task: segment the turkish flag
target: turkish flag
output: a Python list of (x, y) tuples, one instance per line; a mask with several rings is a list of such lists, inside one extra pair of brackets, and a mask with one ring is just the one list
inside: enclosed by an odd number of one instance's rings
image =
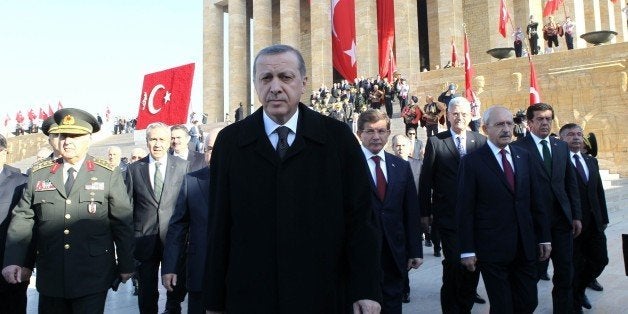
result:
[(15, 117), (17, 123), (22, 123), (24, 120), (24, 118), (22, 114), (21, 110), (17, 112), (16, 117), (16, 119)]
[(465, 75), (465, 97), (471, 102), (475, 102), (476, 100), (475, 94), (472, 89), (472, 78), (474, 74), (474, 69), (473, 69), (470, 57), (470, 49), (467, 37), (465, 33), (464, 42), (465, 64), (464, 63)]
[(563, 1), (564, 0), (548, 0), (545, 5), (544, 9), (543, 10), (543, 16), (545, 17), (551, 15), (556, 11), (558, 10)]
[(540, 91), (537, 81), (536, 73), (534, 65), (531, 60), (532, 59), (529, 59), (530, 69), (530, 105), (533, 105), (541, 102)]
[(48, 116), (45, 111), (41, 108), (39, 110), (39, 116), (38, 114), (39, 119), (44, 120), (48, 118)]
[(48, 113), (47, 111), (48, 116), (52, 116), (54, 115), (54, 111), (52, 109), (50, 103), (48, 106)]
[(357, 77), (356, 46), (355, 13), (355, 5), (354, 0), (333, 0), (332, 5), (332, 58), (333, 66), (340, 74), (343, 78), (352, 81)]
[(11, 120), (9, 115), (8, 114), (7, 112), (4, 122), (4, 126), (7, 127), (10, 120)]
[(31, 122), (32, 121), (37, 117), (33, 109), (31, 108), (28, 112), (28, 118)]
[(611, 0), (611, 3), (612, 1), (615, 5), (618, 1), (619, 0)]
[(145, 129), (150, 123), (157, 122), (162, 122), (168, 125), (182, 124), (186, 123), (190, 99), (195, 63), (189, 64), (145, 75), (142, 90), (136, 128), (137, 130)]
[(457, 66), (457, 54), (455, 44), (453, 39), (452, 37), (451, 44), (452, 49), (451, 56), (452, 66), (455, 67)]
[(59, 101), (57, 106), (57, 110), (59, 110), (63, 108), (63, 106), (61, 102), (62, 101)]
[(506, 26), (507, 22), (510, 18), (509, 14), (506, 7), (505, 0), (501, 0), (500, 9), (500, 14), (499, 25), (498, 29), (500, 34), (505, 38), (506, 38)]
[[(396, 63), (394, 54), (395, 28), (395, 21), (394, 4), (393, 0), (377, 0), (377, 16), (378, 38), (379, 64), (379, 75), (382, 77), (387, 77), (392, 78), (392, 75), (395, 69), (393, 67)], [(393, 81), (390, 78), (389, 81)]]

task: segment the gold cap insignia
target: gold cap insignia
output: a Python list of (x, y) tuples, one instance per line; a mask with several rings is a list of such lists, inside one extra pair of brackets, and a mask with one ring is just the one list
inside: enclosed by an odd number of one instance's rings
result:
[(65, 125), (73, 125), (75, 124), (75, 120), (73, 116), (71, 115), (66, 115), (63, 119), (62, 124)]

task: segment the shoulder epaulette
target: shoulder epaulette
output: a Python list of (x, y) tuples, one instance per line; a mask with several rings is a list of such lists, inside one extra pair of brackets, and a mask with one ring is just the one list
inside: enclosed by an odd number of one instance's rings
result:
[(111, 163), (106, 159), (98, 157), (94, 157), (93, 162), (98, 165), (111, 171), (115, 170), (115, 166), (111, 165)]
[(31, 173), (33, 173), (39, 170), (52, 167), (55, 163), (55, 161), (48, 158), (47, 159), (41, 160), (34, 163), (31, 167)]

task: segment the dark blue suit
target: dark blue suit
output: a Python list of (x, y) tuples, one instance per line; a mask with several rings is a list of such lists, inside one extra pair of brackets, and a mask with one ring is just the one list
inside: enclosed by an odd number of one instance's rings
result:
[[(573, 306), (573, 292), (572, 288), (573, 266), (573, 243), (572, 220), (581, 220), (581, 213), (577, 179), (574, 167), (570, 165), (570, 155), (567, 143), (552, 137), (548, 137), (552, 158), (552, 170), (551, 174), (545, 170), (542, 157), (530, 133), (513, 144), (527, 150), (543, 170), (536, 179), (542, 188), (540, 194), (550, 207), (548, 214), (551, 227), (552, 245), (551, 257), (554, 268), (553, 282), (554, 286), (552, 292), (554, 313), (565, 313), (571, 311)], [(539, 263), (539, 269), (546, 269), (543, 263)]]
[(403, 278), (407, 270), (407, 263), (409, 258), (423, 258), (420, 240), (420, 217), (417, 192), (409, 163), (394, 155), (385, 152), (387, 179), (387, 186), (384, 201), (379, 199), (375, 182), (371, 176), (372, 197), (372, 207), (382, 235), (382, 256), (381, 260), (383, 273), (382, 288), (384, 299), (382, 306), (382, 313), (401, 313), (401, 302)]
[[(182, 274), (181, 269), (187, 270), (186, 286), (189, 293), (188, 308), (189, 313), (204, 313), (202, 298), (203, 282), (203, 276), (205, 268), (207, 240), (207, 229), (209, 197), (209, 168), (205, 167), (197, 171), (187, 174), (181, 187), (175, 209), (171, 218), (166, 237), (161, 273), (165, 274), (169, 273)], [(185, 280), (180, 275), (177, 280)], [(184, 260), (186, 265), (181, 265)]]
[(537, 305), (536, 273), (537, 247), (539, 243), (550, 241), (549, 226), (546, 211), (547, 202), (539, 198), (540, 188), (535, 179), (542, 170), (526, 150), (510, 145), (513, 166), (515, 174), (515, 192), (510, 189), (504, 173), (490, 147), (486, 144), (476, 151), (465, 156), (461, 161), (458, 179), (458, 191), (459, 195), (456, 208), (459, 229), (460, 253), (475, 253), (478, 267), (482, 273), (490, 303), (490, 313), (532, 313)]
[[(22, 174), (19, 169), (6, 165), (0, 169), (0, 186), (3, 186), (0, 190), (0, 261), (4, 261), (4, 255), (7, 232), (12, 216), (11, 211), (21, 198), (23, 190), (28, 180), (27, 176)], [(0, 313), (26, 313), (26, 291), (28, 287), (28, 282), (24, 282), (19, 284), (8, 284), (2, 276), (0, 279)], [(29, 260), (24, 267), (32, 269), (34, 262), (32, 254), (29, 254)]]

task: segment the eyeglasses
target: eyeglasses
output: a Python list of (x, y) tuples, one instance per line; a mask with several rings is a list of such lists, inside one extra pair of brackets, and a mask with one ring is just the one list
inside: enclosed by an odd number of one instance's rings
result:
[(390, 133), (390, 130), (384, 129), (377, 129), (379, 130), (371, 129), (367, 129), (363, 131), (363, 132), (371, 136), (377, 133), (378, 135), (382, 136), (387, 134)]
[(204, 152), (207, 153), (212, 151), (213, 149), (213, 147), (211, 146), (207, 146), (204, 148)]
[(416, 133), (408, 133), (408, 135), (416, 135)]

